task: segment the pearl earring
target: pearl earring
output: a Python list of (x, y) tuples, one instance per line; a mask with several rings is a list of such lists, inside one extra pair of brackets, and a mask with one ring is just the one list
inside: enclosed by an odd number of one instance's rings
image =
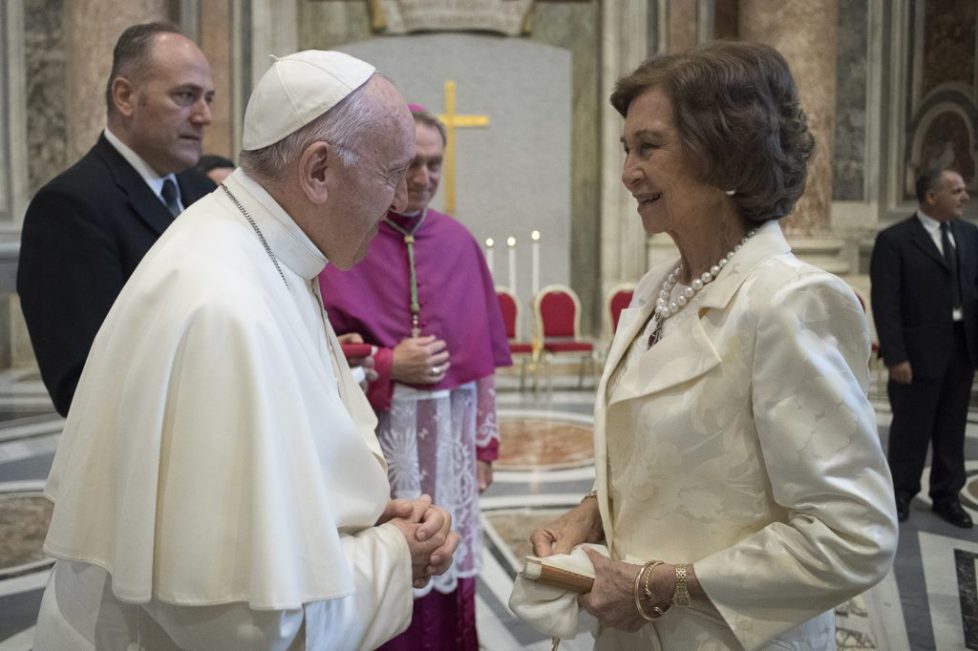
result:
[(724, 193), (728, 196), (734, 196), (736, 192), (736, 190), (732, 189), (730, 190), (724, 191)]

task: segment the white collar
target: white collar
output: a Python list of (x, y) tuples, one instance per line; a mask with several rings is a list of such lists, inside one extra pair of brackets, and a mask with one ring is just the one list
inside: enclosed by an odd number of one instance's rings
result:
[[(325, 267), (329, 261), (288, 214), (260, 184), (238, 168), (223, 182), (242, 205), (258, 227), (272, 251), (282, 264), (307, 281), (312, 281)], [(241, 212), (236, 206), (231, 207), (236, 212)], [(224, 191), (218, 191), (217, 195), (224, 195)]]
[(179, 185), (176, 180), (175, 174), (171, 173), (161, 176), (141, 157), (106, 127), (104, 133), (107, 140), (137, 172), (150, 188), (156, 196), (161, 196), (162, 187), (165, 179), (171, 179), (177, 188), (179, 198)]
[(929, 233), (933, 235), (939, 233), (941, 222), (927, 215), (921, 210), (918, 207), (916, 214), (920, 222)]

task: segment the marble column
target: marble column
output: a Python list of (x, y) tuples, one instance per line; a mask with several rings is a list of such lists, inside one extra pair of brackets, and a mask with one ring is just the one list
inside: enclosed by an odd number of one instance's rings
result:
[(237, 150), (236, 128), (233, 118), (237, 95), (233, 77), (232, 46), (234, 42), (234, 31), (232, 27), (232, 0), (209, 0), (200, 4), (199, 11), (199, 43), (210, 64), (215, 91), (215, 97), (211, 106), (212, 124), (204, 131), (203, 153), (233, 157)]
[(623, 119), (607, 101), (618, 78), (633, 71), (648, 56), (647, 3), (643, 0), (623, 0), (603, 4), (602, 9), (600, 106), (601, 110), (601, 245), (602, 297), (613, 286), (623, 281), (635, 281), (646, 272), (645, 236), (634, 200), (621, 183), (623, 157), (620, 140)]
[(64, 4), (66, 33), (67, 93), (67, 105), (70, 109), (67, 114), (67, 164), (73, 164), (93, 145), (105, 124), (106, 108), (104, 91), (111, 68), (112, 52), (115, 43), (122, 31), (132, 24), (170, 19), (168, 0), (130, 0), (124, 3), (113, 0), (73, 0)]
[(250, 47), (250, 82), (246, 90), (249, 94), (251, 89), (271, 66), (273, 56), (280, 57), (295, 52), (297, 48), (299, 32), (298, 15), (298, 0), (251, 0)]
[(666, 6), (667, 38), (666, 51), (671, 54), (683, 52), (695, 46), (697, 42), (698, 23), (697, 18), (699, 0), (671, 0)]
[(832, 154), (834, 142), (834, 117), (835, 113), (838, 0), (739, 0), (739, 31), (741, 39), (765, 43), (779, 50), (786, 58), (799, 88), (802, 105), (807, 114), (810, 128), (816, 140), (816, 148), (810, 164), (806, 190), (791, 216), (784, 221), (785, 230), (798, 236), (829, 232), (832, 189)]

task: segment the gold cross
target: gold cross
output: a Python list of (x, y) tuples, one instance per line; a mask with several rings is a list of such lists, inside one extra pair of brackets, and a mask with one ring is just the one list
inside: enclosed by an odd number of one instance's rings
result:
[(444, 207), (445, 213), (454, 214), (456, 205), (455, 200), (455, 128), (484, 127), (489, 126), (489, 115), (465, 115), (456, 113), (456, 81), (447, 79), (444, 84), (445, 102), (445, 112), (436, 116), (444, 123), (446, 130), (446, 145), (443, 165), (445, 190)]

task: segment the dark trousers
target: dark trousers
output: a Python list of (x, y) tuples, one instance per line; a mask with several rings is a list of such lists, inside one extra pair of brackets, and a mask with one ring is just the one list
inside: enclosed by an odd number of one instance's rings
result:
[(964, 437), (974, 372), (970, 363), (962, 323), (955, 323), (955, 349), (941, 378), (925, 378), (914, 375), (911, 385), (888, 382), (888, 393), (893, 415), (889, 436), (888, 457), (896, 494), (910, 499), (921, 490), (920, 478), (925, 464), (928, 445), (932, 445), (932, 459), (929, 495), (935, 503), (957, 498), (965, 482), (964, 455)]

